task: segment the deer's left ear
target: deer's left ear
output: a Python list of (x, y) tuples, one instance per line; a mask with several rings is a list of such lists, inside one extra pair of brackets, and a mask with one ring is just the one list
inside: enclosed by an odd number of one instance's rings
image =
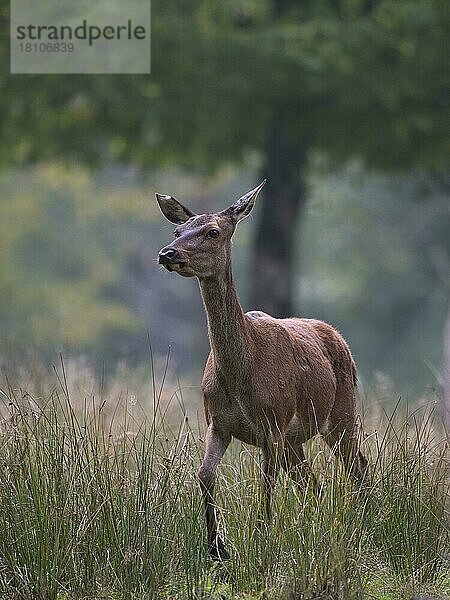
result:
[(257, 197), (260, 191), (266, 183), (266, 179), (264, 179), (259, 185), (250, 191), (245, 194), (241, 197), (222, 213), (232, 217), (236, 223), (249, 215), (253, 207)]
[(162, 213), (170, 221), (175, 224), (182, 224), (184, 223), (195, 214), (185, 207), (172, 196), (156, 193), (155, 196)]

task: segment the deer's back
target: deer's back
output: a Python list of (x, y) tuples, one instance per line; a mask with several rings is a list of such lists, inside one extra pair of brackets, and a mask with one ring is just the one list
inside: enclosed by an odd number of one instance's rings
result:
[(349, 375), (353, 382), (356, 383), (356, 368), (349, 347), (340, 333), (330, 325), (317, 319), (297, 318), (276, 319), (260, 311), (252, 311), (246, 314), (250, 329), (253, 334), (255, 357), (259, 355), (260, 361), (266, 363), (276, 362), (278, 368), (287, 369), (288, 365), (293, 366), (295, 362), (299, 362), (301, 367), (315, 366), (321, 372), (321, 364), (331, 366), (334, 376)]

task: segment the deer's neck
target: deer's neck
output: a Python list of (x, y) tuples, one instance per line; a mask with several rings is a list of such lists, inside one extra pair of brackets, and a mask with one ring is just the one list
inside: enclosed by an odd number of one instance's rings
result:
[(215, 364), (230, 383), (237, 383), (245, 374), (249, 359), (248, 339), (246, 322), (233, 281), (230, 261), (229, 267), (224, 276), (207, 278), (200, 281), (201, 292), (207, 316), (209, 337)]

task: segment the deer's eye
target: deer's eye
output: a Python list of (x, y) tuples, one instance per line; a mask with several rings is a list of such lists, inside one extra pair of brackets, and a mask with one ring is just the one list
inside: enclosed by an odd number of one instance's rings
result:
[(212, 238), (218, 238), (218, 237), (220, 233), (218, 229), (213, 229), (209, 230), (207, 235)]

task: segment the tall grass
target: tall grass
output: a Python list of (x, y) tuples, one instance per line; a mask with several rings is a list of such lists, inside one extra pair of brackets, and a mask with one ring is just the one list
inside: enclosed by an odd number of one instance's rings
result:
[(399, 407), (363, 444), (371, 464), (371, 473), (363, 490), (357, 489), (331, 453), (317, 443), (309, 450), (320, 482), (320, 493), (297, 488), (282, 474), (275, 493), (273, 523), (265, 524), (258, 520), (260, 498), (258, 452), (235, 443), (219, 470), (218, 493), (221, 526), (233, 558), (225, 564), (211, 564), (205, 552), (203, 517), (196, 476), (203, 449), (187, 418), (174, 431), (165, 420), (161, 404), (163, 386), (154, 382), (153, 413), (146, 419), (133, 419), (133, 410), (111, 410), (106, 401), (82, 400), (72, 397), (62, 368), (58, 385), (47, 399), (38, 402), (8, 385), (1, 391), (7, 411), (0, 438), (0, 598), (10, 599), (151, 599), (288, 598), (297, 599), (410, 598), (421, 591), (450, 598), (449, 555), (448, 457), (445, 437), (433, 415), (425, 409), (401, 416)]

